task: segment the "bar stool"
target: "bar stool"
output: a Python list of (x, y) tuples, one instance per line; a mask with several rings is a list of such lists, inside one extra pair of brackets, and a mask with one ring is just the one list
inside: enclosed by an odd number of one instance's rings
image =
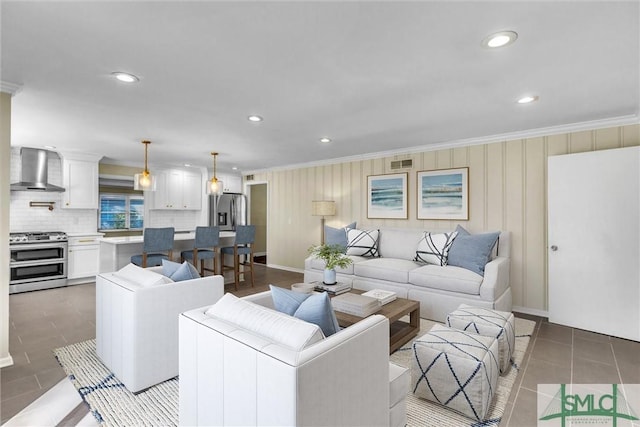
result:
[[(240, 264), (244, 267), (243, 273), (251, 272), (251, 286), (254, 287), (253, 256), (253, 244), (255, 240), (255, 225), (246, 225), (242, 226), (236, 226), (234, 247), (223, 247), (221, 250), (223, 271), (233, 269), (234, 271), (234, 278), (235, 288), (237, 291), (238, 288), (240, 272)], [(233, 255), (234, 262), (234, 266), (224, 265), (224, 254)], [(249, 264), (246, 259), (241, 263), (239, 259), (241, 254), (249, 257)]]
[[(167, 227), (165, 228), (145, 228), (143, 236), (143, 253), (140, 255), (133, 255), (130, 262), (143, 268), (162, 265), (162, 259), (171, 260), (174, 240), (174, 227)], [(161, 252), (167, 252), (166, 254)]]
[[(205, 274), (205, 270), (213, 272), (215, 274), (217, 270), (216, 253), (216, 249), (219, 244), (219, 238), (220, 230), (218, 226), (212, 227), (198, 226), (195, 231), (195, 235), (194, 250), (186, 250), (181, 252), (181, 263), (186, 259), (192, 261), (193, 265), (197, 268), (198, 260), (200, 261), (200, 273), (203, 278)], [(204, 264), (207, 259), (213, 259), (213, 269), (205, 268)]]

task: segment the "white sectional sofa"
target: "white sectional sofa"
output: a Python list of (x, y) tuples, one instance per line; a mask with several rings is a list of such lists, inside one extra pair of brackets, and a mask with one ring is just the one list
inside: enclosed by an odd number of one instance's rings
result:
[(226, 426), (385, 426), (400, 427), (406, 425), (406, 398), (410, 380), (409, 370), (389, 363), (389, 322), (384, 316), (374, 315), (325, 338), (318, 326), (276, 311), (269, 291), (238, 299), (228, 293), (214, 306), (190, 310), (180, 315), (179, 424), (185, 426), (207, 425)]
[[(418, 244), (426, 230), (379, 228), (378, 257), (349, 256), (354, 261), (348, 268), (336, 270), (338, 281), (352, 284), (353, 288), (363, 290), (384, 289), (396, 292), (401, 297), (419, 301), (421, 318), (444, 322), (448, 313), (454, 311), (461, 303), (503, 311), (512, 311), (512, 297), (509, 283), (511, 232), (501, 231), (491, 259), (485, 266), (484, 276), (464, 268), (450, 265), (442, 266), (422, 263), (414, 261)], [(323, 281), (324, 262), (312, 256), (305, 259), (304, 282)]]

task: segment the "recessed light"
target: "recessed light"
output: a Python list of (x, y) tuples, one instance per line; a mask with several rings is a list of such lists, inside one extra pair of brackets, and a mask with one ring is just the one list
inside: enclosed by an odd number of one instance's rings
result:
[(482, 40), (482, 46), (486, 48), (497, 48), (507, 46), (515, 42), (518, 37), (517, 33), (513, 31), (502, 31), (489, 35)]
[(184, 166), (187, 167), (191, 167), (192, 165), (188, 163), (185, 163)]
[(322, 138), (321, 137), (319, 141), (322, 143), (330, 143), (332, 139), (325, 137)]
[(238, 170), (238, 167), (237, 166), (233, 166), (232, 169), (233, 170)]
[(517, 101), (517, 103), (522, 104), (526, 104), (537, 101), (540, 98), (537, 96), (529, 95), (521, 97)]
[(139, 81), (138, 77), (132, 74), (124, 72), (114, 72), (112, 73), (111, 73), (118, 81), (126, 83), (134, 83)]
[(48, 145), (44, 145), (44, 148), (47, 149), (51, 150), (56, 149), (56, 146)]
[(252, 116), (248, 116), (248, 120), (252, 122), (260, 122), (264, 119), (260, 116), (256, 115), (250, 115)]

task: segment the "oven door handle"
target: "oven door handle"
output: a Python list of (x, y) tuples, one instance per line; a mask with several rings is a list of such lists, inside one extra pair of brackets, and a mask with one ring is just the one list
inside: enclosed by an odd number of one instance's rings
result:
[(51, 258), (47, 259), (36, 260), (14, 261), (10, 261), (10, 268), (19, 267), (37, 266), (64, 263), (66, 262), (66, 258)]

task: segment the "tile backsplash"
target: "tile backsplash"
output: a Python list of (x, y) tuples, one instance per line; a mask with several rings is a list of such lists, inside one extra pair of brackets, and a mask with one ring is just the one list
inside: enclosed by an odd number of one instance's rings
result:
[[(97, 210), (60, 209), (63, 202), (62, 193), (52, 192), (24, 191), (12, 191), (10, 197), (10, 232), (33, 231), (95, 232), (97, 227)], [(52, 153), (49, 157), (48, 166), (48, 180), (51, 184), (62, 186), (62, 170), (61, 159)], [(11, 161), (10, 182), (20, 182), (21, 176), (20, 147), (13, 147), (11, 151)], [(45, 207), (30, 207), (28, 203), (33, 202), (55, 202), (54, 208), (51, 212)]]
[[(62, 209), (63, 193), (30, 191), (12, 191), (10, 198), (10, 232), (37, 231), (60, 231), (72, 233), (97, 232), (98, 211), (91, 209)], [(152, 210), (147, 212), (145, 227), (166, 227), (173, 226), (177, 230), (194, 230), (200, 219), (201, 211), (174, 211)], [(48, 169), (49, 182), (55, 185), (62, 186), (62, 163), (60, 158), (53, 154), (49, 156)], [(11, 153), (11, 160), (10, 183), (21, 181), (21, 168), (20, 151), (19, 147), (13, 147)], [(28, 203), (33, 202), (55, 202), (54, 208), (51, 212), (45, 207), (30, 207)]]

